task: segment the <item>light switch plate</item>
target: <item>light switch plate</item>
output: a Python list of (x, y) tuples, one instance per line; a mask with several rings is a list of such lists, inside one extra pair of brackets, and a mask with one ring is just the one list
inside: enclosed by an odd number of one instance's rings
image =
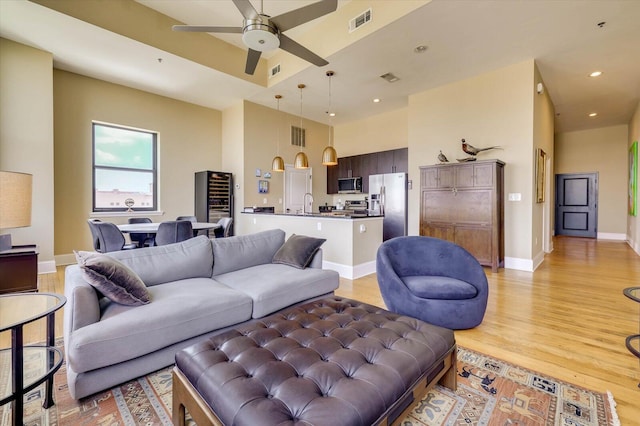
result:
[(521, 201), (522, 197), (521, 193), (509, 193), (508, 196), (508, 200), (511, 201)]

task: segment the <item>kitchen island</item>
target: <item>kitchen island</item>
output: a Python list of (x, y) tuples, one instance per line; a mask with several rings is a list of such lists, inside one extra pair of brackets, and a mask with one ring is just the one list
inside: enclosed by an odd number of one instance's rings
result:
[(241, 217), (245, 230), (251, 233), (277, 228), (284, 230), (287, 234), (287, 238), (293, 234), (304, 235), (319, 238), (325, 238), (326, 242), (322, 245), (323, 255), (323, 268), (336, 270), (342, 278), (355, 279), (375, 272), (375, 262), (377, 250), (382, 242), (382, 226), (383, 218), (379, 216), (366, 217), (354, 217), (346, 215), (341, 215), (337, 212), (331, 215), (316, 213), (311, 214), (261, 213), (252, 213), (242, 212)]

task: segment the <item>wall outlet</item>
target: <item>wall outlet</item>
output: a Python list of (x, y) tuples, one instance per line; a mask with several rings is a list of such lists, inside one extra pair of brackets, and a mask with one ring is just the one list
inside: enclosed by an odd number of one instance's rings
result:
[(263, 204), (267, 204), (268, 201), (267, 198), (263, 198)]
[(278, 203), (281, 204), (282, 204), (282, 200), (283, 202), (282, 198), (279, 198), (279, 199)]
[(317, 222), (317, 230), (320, 231), (322, 230), (322, 224), (321, 222)]
[(361, 233), (365, 233), (366, 231), (366, 225), (362, 224), (360, 224), (359, 228), (359, 232)]

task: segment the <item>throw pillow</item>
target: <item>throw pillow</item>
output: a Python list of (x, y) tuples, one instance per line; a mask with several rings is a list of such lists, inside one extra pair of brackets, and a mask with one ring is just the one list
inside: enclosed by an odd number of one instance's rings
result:
[(128, 267), (119, 261), (109, 256), (102, 254), (87, 252), (78, 252), (74, 251), (77, 260), (82, 272), (84, 279), (92, 286), (106, 297), (112, 301), (123, 305), (136, 306), (150, 303), (150, 295), (147, 288), (144, 283), (136, 273)]
[(276, 253), (273, 258), (272, 263), (283, 264), (302, 269), (306, 268), (319, 248), (327, 239), (322, 239), (293, 234)]

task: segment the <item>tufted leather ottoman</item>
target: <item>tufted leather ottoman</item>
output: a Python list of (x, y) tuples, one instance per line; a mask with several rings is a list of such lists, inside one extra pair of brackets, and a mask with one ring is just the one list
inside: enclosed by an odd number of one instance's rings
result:
[(456, 387), (456, 346), (452, 331), (353, 300), (335, 296), (287, 308), (270, 316), (248, 322), (198, 343), (177, 353), (173, 381), (173, 424), (184, 425), (185, 407), (199, 426), (208, 424), (225, 425), (357, 425), (390, 424), (411, 408), (411, 403), (421, 398), (438, 380), (451, 389)]

